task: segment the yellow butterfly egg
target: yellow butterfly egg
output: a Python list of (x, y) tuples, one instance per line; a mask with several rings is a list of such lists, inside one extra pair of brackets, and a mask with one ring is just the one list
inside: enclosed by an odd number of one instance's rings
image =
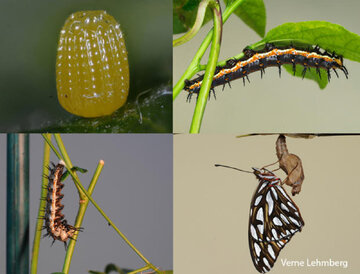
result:
[(112, 113), (125, 104), (128, 95), (129, 87), (129, 71), (127, 53), (125, 45), (125, 41), (119, 25), (114, 18), (104, 11), (81, 11), (73, 14), (67, 19), (60, 33), (60, 37), (58, 47), (56, 65), (56, 79), (58, 99), (62, 107), (69, 112), (76, 115), (84, 117), (96, 117), (108, 115)]

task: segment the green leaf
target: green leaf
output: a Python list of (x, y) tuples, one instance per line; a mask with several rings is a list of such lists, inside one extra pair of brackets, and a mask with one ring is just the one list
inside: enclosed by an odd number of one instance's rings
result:
[(119, 274), (123, 274), (133, 271), (129, 269), (122, 269), (120, 268), (114, 264), (110, 263), (105, 268), (105, 270), (106, 271), (102, 272), (91, 270), (87, 271), (91, 274), (108, 274), (112, 272), (115, 272)]
[[(239, 6), (235, 11), (236, 15), (241, 18), (241, 20), (258, 34), (263, 38), (265, 34), (266, 22), (266, 11), (265, 6), (263, 0), (243, 0)], [(224, 0), (227, 6), (238, 0)]]
[[(198, 7), (201, 0), (173, 0), (173, 34), (179, 34), (188, 31), (193, 25), (195, 21), (197, 14)], [(208, 21), (212, 19), (212, 15), (210, 9), (207, 9), (204, 20), (203, 25), (207, 23)]]
[[(316, 70), (315, 68), (311, 68), (309, 72), (309, 69), (307, 70), (304, 78), (316, 81), (318, 84), (320, 89), (324, 89), (326, 86), (328, 82), (327, 77), (328, 77), (326, 71), (322, 69), (320, 70), (321, 78), (320, 80), (318, 73), (317, 75)], [(297, 65), (296, 67), (296, 71), (295, 76), (298, 77), (303, 77), (302, 73), (304, 68), (300, 65)], [(286, 65), (282, 66), (284, 67), (286, 71), (293, 75), (293, 70), (292, 65)]]
[(351, 60), (360, 62), (360, 36), (347, 30), (343, 27), (339, 25), (322, 21), (306, 21), (308, 22), (290, 23), (286, 23), (275, 28), (269, 31), (263, 40), (256, 44), (264, 44), (268, 42), (285, 42), (288, 46), (291, 41), (297, 41), (309, 45), (317, 45), (330, 52), (335, 52), (339, 55)]
[(126, 269), (122, 269), (117, 266), (114, 264), (108, 264), (105, 269), (105, 273), (107, 274), (113, 271), (115, 271), (120, 274), (124, 274), (128, 272), (130, 272), (133, 270)]
[[(136, 104), (136, 101), (130, 102), (110, 116), (95, 118), (83, 118), (74, 116), (70, 120), (60, 121), (55, 125), (37, 130), (32, 130), (32, 132), (54, 132), (59, 133), (63, 132), (94, 133), (126, 133), (139, 132), (168, 133), (172, 132), (172, 95), (170, 86), (165, 86), (150, 91), (139, 97), (139, 104)], [(140, 120), (142, 115), (142, 122)]]

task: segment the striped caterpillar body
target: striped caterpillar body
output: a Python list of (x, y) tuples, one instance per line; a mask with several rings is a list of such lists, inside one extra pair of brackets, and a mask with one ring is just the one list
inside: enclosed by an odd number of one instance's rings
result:
[[(348, 79), (348, 72), (346, 68), (343, 64), (343, 57), (335, 54), (335, 53), (330, 54), (327, 51), (321, 52), (319, 47), (317, 46), (308, 50), (300, 49), (293, 46), (280, 48), (272, 44), (268, 43), (263, 50), (257, 51), (247, 48), (243, 49), (244, 57), (239, 59), (229, 59), (224, 66), (218, 66), (213, 77), (213, 81), (211, 87), (212, 92), (215, 96), (214, 87), (221, 85), (225, 86), (228, 83), (230, 87), (230, 81), (237, 79), (242, 78), (245, 86), (245, 77), (249, 82), (248, 74), (256, 71), (260, 71), (262, 76), (267, 67), (279, 67), (279, 75), (281, 75), (281, 66), (285, 64), (292, 64), (294, 75), (296, 71), (296, 65), (302, 65), (304, 68), (302, 73), (303, 79), (308, 69), (315, 68), (315, 69), (321, 79), (320, 69), (323, 69), (327, 71), (328, 81), (331, 77), (330, 72), (331, 68), (335, 73), (338, 76), (336, 69), (342, 70)], [(186, 101), (190, 101), (193, 94), (197, 94), (199, 93), (204, 75), (202, 75), (192, 80), (185, 80), (185, 85), (184, 89), (189, 93)]]
[(292, 187), (292, 195), (298, 194), (301, 190), (302, 184), (304, 180), (304, 174), (301, 159), (297, 155), (289, 153), (287, 148), (285, 135), (280, 134), (276, 142), (276, 153), (279, 161), (279, 165), (282, 170), (288, 175), (286, 179), (282, 182)]
[(60, 202), (64, 195), (60, 193), (64, 185), (61, 181), (62, 177), (64, 173), (65, 163), (61, 160), (56, 166), (52, 162), (52, 167), (49, 167), (50, 175), (45, 175), (49, 180), (47, 197), (46, 198), (47, 203), (45, 209), (45, 214), (44, 218), (45, 222), (44, 228), (47, 232), (44, 237), (48, 236), (53, 238), (53, 243), (57, 240), (64, 242), (65, 248), (66, 250), (67, 245), (66, 243), (69, 238), (72, 239), (76, 231), (80, 231), (82, 228), (77, 228), (68, 224), (61, 212), (64, 207)]

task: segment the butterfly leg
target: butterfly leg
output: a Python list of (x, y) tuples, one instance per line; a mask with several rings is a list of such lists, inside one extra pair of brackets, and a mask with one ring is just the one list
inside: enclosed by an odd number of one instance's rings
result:
[(267, 165), (262, 167), (262, 169), (263, 169), (270, 166), (277, 164), (279, 161), (279, 160), (271, 164), (269, 164)]
[(296, 167), (297, 168), (299, 163), (297, 162), (295, 166), (288, 174), (284, 181), (284, 183), (287, 182), (291, 182), (289, 178), (293, 172), (295, 169), (296, 171)]

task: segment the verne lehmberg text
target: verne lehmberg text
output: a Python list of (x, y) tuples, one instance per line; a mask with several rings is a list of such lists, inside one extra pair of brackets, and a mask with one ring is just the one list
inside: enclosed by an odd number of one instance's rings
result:
[(302, 260), (295, 260), (281, 259), (281, 262), (282, 266), (287, 267), (333, 267), (344, 268), (348, 268), (348, 261), (342, 261), (329, 259), (325, 260), (314, 259), (314, 260), (307, 258), (306, 261)]

